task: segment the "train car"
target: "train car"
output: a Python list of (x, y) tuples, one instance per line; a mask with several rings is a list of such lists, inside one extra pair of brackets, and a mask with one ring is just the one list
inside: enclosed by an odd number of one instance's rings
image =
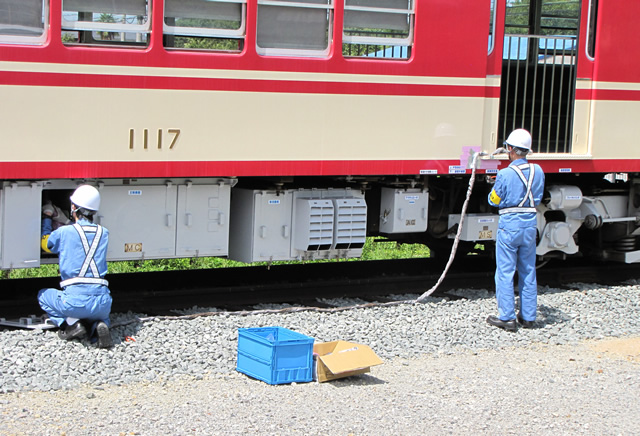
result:
[[(534, 139), (532, 160), (544, 167), (547, 182), (545, 199), (538, 209), (539, 259), (580, 255), (630, 263), (639, 261), (640, 174), (640, 58), (634, 53), (640, 42), (634, 19), (640, 15), (640, 2), (606, 0), (0, 0), (0, 269), (23, 268), (57, 261), (40, 253), (41, 207), (50, 202), (68, 211), (70, 192), (84, 182), (98, 187), (103, 200), (97, 220), (111, 230), (109, 261), (220, 255), (247, 262), (358, 257), (368, 235), (381, 235), (393, 240), (426, 243), (436, 254), (448, 253), (476, 152), (493, 153), (513, 128), (528, 128)], [(468, 248), (481, 241), (489, 250), (497, 228), (497, 212), (486, 204), (494, 174), (508, 163), (504, 156), (479, 160), (475, 189), (460, 237)]]

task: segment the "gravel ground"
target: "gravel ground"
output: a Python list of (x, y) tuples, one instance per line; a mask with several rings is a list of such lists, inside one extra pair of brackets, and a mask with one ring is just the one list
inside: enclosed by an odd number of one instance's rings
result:
[[(634, 281), (622, 287), (574, 284), (575, 290), (539, 289), (539, 316), (534, 329), (509, 333), (487, 325), (484, 318), (496, 312), (495, 296), (484, 290), (458, 292), (470, 298), (461, 300), (431, 299), (427, 304), (372, 307), (333, 313), (311, 312), (240, 315), (224, 314), (185, 320), (153, 320), (128, 323), (142, 314), (113, 314), (113, 324), (129, 323), (112, 329), (115, 348), (103, 351), (84, 341), (63, 342), (51, 331), (1, 330), (0, 393), (0, 434), (123, 434), (258, 434), (353, 435), (493, 433), (522, 434), (638, 434), (640, 416), (640, 285)], [(237, 328), (278, 325), (314, 337), (317, 342), (341, 339), (367, 344), (386, 362), (365, 375), (324, 383), (306, 383), (272, 386), (235, 372)]]

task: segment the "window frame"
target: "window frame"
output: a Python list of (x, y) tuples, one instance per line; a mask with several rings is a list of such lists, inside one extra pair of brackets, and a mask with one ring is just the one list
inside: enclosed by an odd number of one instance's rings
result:
[[(65, 11), (64, 6), (65, 0), (62, 0), (62, 8), (61, 25), (63, 31), (80, 31), (103, 32), (119, 33), (123, 32), (130, 33), (140, 33), (151, 34), (152, 12), (153, 0), (145, 0), (147, 11), (146, 15), (147, 19), (145, 24), (128, 24), (124, 28), (122, 23), (109, 23), (89, 21), (67, 21), (64, 16), (65, 12), (80, 12), (78, 11)], [(131, 15), (116, 12), (115, 15)]]
[[(327, 57), (331, 52), (333, 41), (333, 30), (335, 23), (335, 2), (340, 0), (326, 0), (326, 3), (306, 3), (291, 1), (265, 0), (257, 0), (258, 7), (256, 21), (256, 38), (255, 45), (257, 53), (262, 56), (288, 56), (311, 57)], [(327, 32), (327, 47), (321, 50), (289, 48), (283, 48), (263, 47), (259, 46), (259, 34), (260, 16), (259, 12), (260, 6), (273, 6), (298, 8), (326, 10), (328, 15), (326, 32)]]
[(0, 33), (0, 44), (15, 45), (44, 45), (48, 38), (50, 26), (49, 25), (49, 16), (50, 0), (41, 0), (42, 6), (43, 6), (42, 11), (43, 25), (41, 34), (36, 36), (22, 35), (9, 35)]
[[(247, 0), (209, 0), (218, 3), (224, 3), (241, 4), (241, 26), (237, 29), (208, 28), (200, 27), (171, 26), (166, 24), (166, 6), (165, 9), (165, 14), (163, 18), (163, 34), (167, 35), (187, 37), (220, 38), (244, 39), (246, 35), (247, 13)], [(165, 6), (168, 0), (164, 0)]]
[[(374, 59), (381, 60), (407, 60), (411, 57), (409, 48), (413, 47), (414, 41), (415, 19), (415, 14), (416, 0), (411, 0), (410, 9), (401, 9), (351, 5), (347, 5), (345, 0), (344, 11), (345, 19), (343, 20), (342, 37), (342, 45), (361, 45), (401, 47), (407, 47), (407, 57), (392, 58), (388, 57), (374, 57)], [(409, 33), (405, 38), (383, 37), (379, 37), (352, 35), (347, 35), (345, 31), (346, 15), (347, 11), (388, 14), (392, 14), (405, 15), (409, 17)], [(372, 59), (367, 55), (363, 56), (346, 56), (350, 59)]]

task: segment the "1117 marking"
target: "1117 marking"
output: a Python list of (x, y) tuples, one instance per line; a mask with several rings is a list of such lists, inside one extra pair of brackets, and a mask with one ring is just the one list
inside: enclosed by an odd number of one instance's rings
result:
[[(181, 132), (181, 129), (167, 129), (167, 136), (173, 135), (170, 141), (169, 146), (169, 150), (173, 149), (176, 144)], [(142, 141), (143, 149), (149, 149), (149, 129), (143, 129), (143, 136)], [(158, 129), (157, 132), (156, 139), (157, 149), (162, 149), (163, 145), (163, 129)], [(129, 129), (129, 149), (134, 149), (135, 137), (135, 129)]]

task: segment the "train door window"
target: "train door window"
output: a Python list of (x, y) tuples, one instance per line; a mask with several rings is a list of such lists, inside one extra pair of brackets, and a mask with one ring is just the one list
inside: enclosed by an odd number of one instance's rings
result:
[(305, 56), (320, 57), (328, 55), (332, 32), (333, 12), (333, 0), (258, 0), (257, 29), (257, 52), (262, 55), (285, 56)]
[(246, 24), (246, 0), (165, 0), (164, 23), (164, 43), (165, 47), (180, 49), (195, 49), (229, 51), (239, 51), (243, 48)]
[(587, 54), (590, 59), (595, 59), (596, 28), (597, 30), (597, 20), (598, 0), (590, 0), (589, 11), (588, 33), (587, 42)]
[(505, 34), (519, 34), (567, 36), (577, 36), (580, 13), (580, 0), (520, 0), (516, 2), (507, 2), (505, 21)]
[(48, 0), (0, 0), (0, 43), (5, 44), (24, 44), (39, 45), (43, 44), (46, 39), (46, 30), (48, 27)]
[(348, 57), (371, 57), (387, 59), (409, 59), (413, 39), (414, 15), (413, 0), (345, 0), (345, 5), (343, 35), (343, 54)]
[(146, 0), (62, 0), (62, 39), (65, 44), (82, 44), (117, 45), (144, 47), (148, 46), (149, 34), (151, 27), (151, 16), (150, 3)]
[(489, 55), (492, 52), (495, 45), (495, 36), (494, 38), (495, 33), (496, 5), (496, 0), (491, 0), (490, 9), (490, 21), (489, 28), (488, 47), (488, 51)]
[(533, 151), (541, 153), (571, 153), (577, 66), (577, 39), (580, 15), (580, 0), (521, 0), (506, 3), (505, 32), (503, 54), (498, 142), (504, 140), (511, 130), (520, 127), (528, 129), (533, 137)]

